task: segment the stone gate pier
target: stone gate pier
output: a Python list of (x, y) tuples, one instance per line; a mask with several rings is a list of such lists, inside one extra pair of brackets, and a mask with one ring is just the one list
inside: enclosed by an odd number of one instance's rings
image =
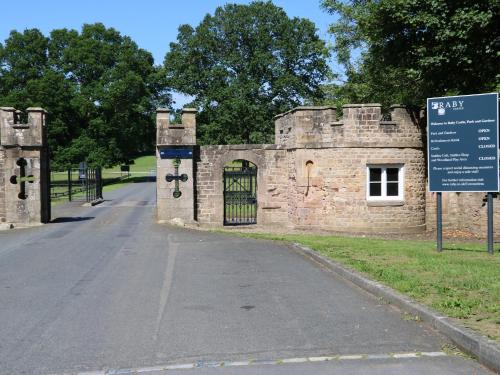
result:
[(157, 146), (156, 150), (157, 162), (157, 218), (161, 221), (169, 221), (173, 219), (179, 219), (185, 222), (193, 222), (195, 218), (195, 200), (196, 202), (194, 171), (195, 171), (194, 156), (196, 141), (196, 109), (183, 109), (181, 124), (170, 124), (170, 111), (166, 109), (157, 109)]
[(27, 122), (22, 124), (21, 117), (22, 113), (11, 107), (0, 107), (0, 225), (4, 227), (33, 225), (50, 222), (50, 193), (48, 152), (46, 139), (45, 110), (41, 108), (27, 108)]

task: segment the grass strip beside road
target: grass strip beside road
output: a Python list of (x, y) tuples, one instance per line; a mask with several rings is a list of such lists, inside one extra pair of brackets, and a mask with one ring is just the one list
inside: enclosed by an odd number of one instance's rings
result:
[(500, 254), (497, 246), (494, 257), (486, 253), (486, 245), (477, 243), (448, 243), (442, 253), (436, 252), (434, 242), (426, 241), (389, 240), (365, 238), (293, 234), (289, 235), (250, 233), (238, 233), (246, 237), (294, 242), (307, 246), (325, 256), (374, 279), (410, 297), (419, 302), (458, 320), (466, 326), (478, 331), (496, 341), (500, 341)]
[[(134, 160), (133, 164), (130, 165), (130, 175), (146, 175), (152, 170), (156, 171), (156, 155), (148, 155), (146, 156), (142, 156), (135, 159)], [(114, 177), (127, 174), (127, 172), (120, 172), (120, 165), (117, 165), (111, 168), (107, 168), (102, 171), (103, 178)]]

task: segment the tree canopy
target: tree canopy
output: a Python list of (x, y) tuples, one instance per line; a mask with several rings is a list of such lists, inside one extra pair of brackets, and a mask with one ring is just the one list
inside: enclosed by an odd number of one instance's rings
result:
[[(393, 103), (402, 103), (419, 106), (424, 105), (426, 97), (487, 92), (499, 90), (500, 74), (498, 67), (500, 44), (500, 2), (495, 0), (328, 0), (322, 0), (322, 6), (329, 12), (340, 17), (331, 25), (330, 31), (335, 37), (334, 50), (338, 59), (346, 68), (347, 81), (344, 85), (330, 86), (328, 92), (337, 101), (379, 101), (386, 105)], [(357, 64), (352, 55), (358, 55)]]
[(49, 144), (54, 165), (58, 167), (73, 165), (83, 160), (96, 165), (110, 165), (128, 160), (139, 151), (152, 148), (154, 136), (154, 110), (157, 105), (168, 105), (170, 97), (165, 91), (165, 80), (154, 63), (150, 53), (140, 48), (128, 37), (113, 29), (98, 23), (84, 25), (81, 32), (65, 29), (53, 30), (47, 38), (37, 29), (26, 30), (22, 33), (13, 31), (0, 49), (0, 103), (17, 107), (41, 106), (48, 110), (47, 120)]
[(200, 109), (198, 118), (200, 143), (261, 143), (273, 139), (273, 116), (302, 103), (303, 99), (316, 99), (322, 96), (320, 85), (325, 79), (329, 71), (327, 60), (329, 54), (324, 42), (317, 35), (315, 26), (311, 21), (301, 18), (289, 18), (284, 10), (268, 2), (257, 1), (246, 5), (229, 4), (216, 9), (214, 15), (207, 15), (196, 28), (186, 25), (180, 26), (176, 43), (171, 43), (164, 64), (169, 85), (172, 89), (194, 97), (193, 105)]

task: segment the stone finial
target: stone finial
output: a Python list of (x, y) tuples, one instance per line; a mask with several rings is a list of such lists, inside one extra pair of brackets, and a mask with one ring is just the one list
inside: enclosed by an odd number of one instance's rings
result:
[(182, 111), (182, 125), (187, 128), (195, 128), (196, 126), (196, 118), (197, 110), (194, 108), (184, 108)]
[(168, 126), (170, 122), (170, 110), (165, 108), (159, 108), (156, 110), (157, 128)]
[(0, 107), (0, 117), (2, 124), (6, 121), (6, 124), (14, 124), (14, 117), (16, 110), (14, 107)]
[(411, 117), (407, 107), (403, 105), (399, 104), (394, 104), (390, 106), (391, 119), (394, 121), (399, 121), (397, 122), (406, 121), (404, 120), (412, 122), (411, 121)]

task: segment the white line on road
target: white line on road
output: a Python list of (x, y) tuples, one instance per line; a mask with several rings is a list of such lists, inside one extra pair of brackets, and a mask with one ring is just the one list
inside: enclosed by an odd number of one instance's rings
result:
[(158, 311), (157, 318), (155, 326), (155, 331), (153, 339), (157, 342), (160, 329), (160, 326), (163, 319), (167, 302), (170, 292), (172, 284), (176, 255), (177, 255), (178, 244), (172, 241), (172, 236), (170, 233), (167, 238), (167, 252), (168, 252), (166, 268), (164, 275), (164, 280), (161, 291), (160, 296), (159, 310)]
[(283, 359), (257, 360), (239, 361), (202, 361), (194, 363), (174, 364), (147, 367), (124, 369), (110, 369), (101, 371), (85, 372), (75, 372), (60, 374), (58, 375), (121, 375), (144, 374), (161, 371), (184, 370), (190, 370), (202, 368), (247, 366), (264, 365), (282, 365), (298, 363), (314, 362), (314, 363), (331, 361), (374, 360), (378, 360), (382, 359), (389, 360), (395, 360), (416, 359), (424, 357), (443, 357), (448, 355), (444, 352), (406, 352), (404, 353), (364, 354), (338, 355), (287, 358)]

